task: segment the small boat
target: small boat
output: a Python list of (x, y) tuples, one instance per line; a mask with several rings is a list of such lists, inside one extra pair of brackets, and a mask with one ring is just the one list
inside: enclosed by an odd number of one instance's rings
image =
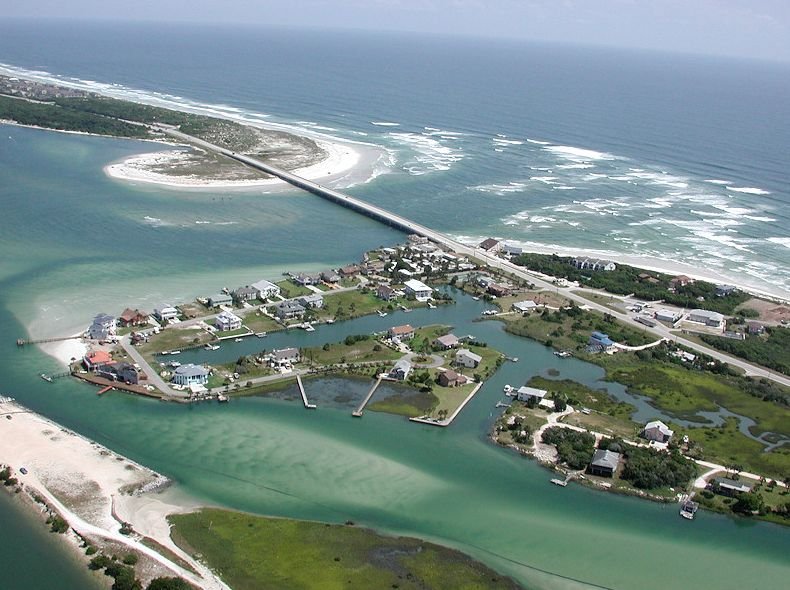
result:
[(204, 348), (210, 351), (217, 350), (221, 347), (218, 345), (213, 345), (209, 343), (207, 343)]
[(41, 376), (40, 377), (46, 381), (52, 383), (53, 381), (52, 377), (49, 376), (44, 373), (43, 373), (39, 375)]
[(428, 301), (427, 305), (429, 309), (436, 309), (436, 305), (433, 304), (429, 302)]
[(377, 312), (380, 317), (386, 317), (388, 315), (387, 313), (382, 311), (383, 310), (378, 310), (378, 312)]
[(335, 322), (335, 320), (330, 318), (331, 319), (327, 319), (326, 322), (328, 324), (334, 324)]
[(567, 487), (567, 480), (563, 480), (555, 478), (554, 478), (549, 481), (554, 484), (563, 487)]
[(508, 361), (513, 362), (518, 362), (518, 357), (505, 357)]
[(254, 335), (259, 338), (263, 338), (267, 336), (267, 332), (259, 332)]
[(225, 395), (222, 394), (218, 394), (217, 397), (217, 401), (221, 403), (225, 403), (229, 402), (229, 397)]
[(480, 299), (479, 297), (475, 296), (474, 296), (471, 298), (475, 301), (479, 301)]
[(179, 350), (173, 350), (175, 351), (171, 351), (170, 354), (173, 355), (181, 354), (181, 351)]
[(242, 342), (243, 340), (243, 338), (238, 337), (233, 341), (238, 342)]
[(504, 392), (504, 393), (508, 394), (512, 392), (514, 389), (514, 387), (508, 384), (506, 384), (503, 390)]
[(304, 329), (308, 332), (314, 332), (315, 330), (315, 329), (312, 325), (308, 324), (307, 324)]
[(690, 500), (687, 500), (681, 504), (680, 513), (681, 516), (689, 520), (693, 520), (697, 511), (699, 506), (698, 503), (694, 502)]
[(181, 363), (176, 361), (173, 361), (167, 364), (173, 368), (177, 368), (181, 366)]

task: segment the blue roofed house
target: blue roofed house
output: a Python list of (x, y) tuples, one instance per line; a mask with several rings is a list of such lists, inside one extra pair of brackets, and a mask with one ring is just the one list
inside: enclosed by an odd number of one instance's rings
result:
[(116, 320), (115, 318), (104, 313), (99, 313), (94, 319), (88, 331), (88, 334), (91, 339), (98, 340), (106, 340), (116, 334)]
[(171, 379), (174, 384), (185, 386), (198, 385), (204, 385), (208, 382), (209, 374), (209, 370), (203, 366), (192, 364), (185, 364), (176, 368)]
[(598, 331), (592, 332), (588, 341), (588, 346), (605, 352), (615, 348), (615, 343), (610, 339), (608, 335)]

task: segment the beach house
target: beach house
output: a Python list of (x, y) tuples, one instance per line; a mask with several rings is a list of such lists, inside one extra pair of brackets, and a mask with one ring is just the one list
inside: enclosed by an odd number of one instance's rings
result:
[(224, 293), (219, 293), (211, 296), (208, 298), (209, 307), (218, 307), (222, 305), (232, 305), (233, 299), (231, 295)]
[(723, 329), (724, 321), (724, 316), (720, 313), (712, 311), (699, 309), (695, 309), (690, 311), (686, 317), (686, 321), (692, 322), (719, 329)]
[(230, 311), (222, 311), (215, 319), (215, 325), (218, 331), (230, 331), (239, 329), (242, 325), (242, 319)]
[(460, 366), (473, 369), (478, 367), (482, 360), (481, 356), (474, 353), (467, 349), (461, 349), (457, 351), (454, 361), (457, 366)]
[(674, 433), (667, 425), (660, 421), (656, 420), (647, 423), (641, 433), (644, 438), (648, 440), (663, 443), (669, 442)]
[(416, 279), (412, 279), (405, 282), (404, 285), (406, 294), (414, 297), (418, 301), (424, 302), (431, 298), (431, 295), (433, 290), (422, 282)]
[(401, 341), (406, 340), (413, 338), (415, 331), (411, 325), (407, 324), (406, 325), (396, 326), (389, 328), (388, 333), (388, 337), (391, 339), (397, 339)]
[(402, 381), (406, 379), (411, 370), (412, 366), (410, 362), (404, 359), (401, 359), (395, 363), (394, 367), (389, 371), (388, 376), (392, 379)]
[(298, 348), (291, 347), (283, 349), (273, 350), (269, 357), (270, 363), (276, 368), (289, 367), (301, 360), (301, 354)]
[(208, 382), (209, 374), (209, 370), (203, 366), (192, 364), (185, 364), (176, 368), (171, 379), (172, 383), (179, 385), (188, 387), (192, 385), (204, 385)]
[(537, 403), (539, 403), (544, 399), (547, 394), (546, 390), (539, 389), (525, 386), (521, 386), (517, 391), (517, 397), (518, 401), (529, 402), (533, 400)]
[(274, 306), (276, 316), (280, 319), (284, 320), (302, 317), (307, 309), (299, 303), (292, 301), (284, 301)]
[(493, 238), (488, 238), (481, 242), (477, 247), (487, 252), (494, 253), (499, 252), (501, 248), (500, 241)]
[(298, 299), (298, 303), (306, 309), (310, 308), (315, 309), (319, 309), (323, 307), (324, 301), (322, 295), (316, 293), (312, 294), (303, 296)]
[(245, 302), (253, 300), (258, 298), (258, 291), (254, 287), (250, 286), (245, 286), (238, 288), (232, 292), (232, 296), (235, 301), (241, 302)]
[(116, 334), (116, 319), (108, 314), (100, 313), (94, 319), (88, 331), (88, 335), (90, 339), (99, 340), (99, 341), (106, 340)]
[(149, 318), (148, 314), (142, 312), (138, 309), (134, 309), (126, 308), (122, 314), (118, 317), (118, 324), (123, 327), (147, 325)]
[(459, 338), (452, 334), (449, 334), (438, 337), (433, 342), (434, 346), (442, 350), (448, 350), (457, 346), (459, 342)]
[(260, 281), (253, 283), (250, 287), (256, 290), (258, 299), (264, 301), (268, 299), (278, 297), (281, 291), (280, 287), (270, 281), (264, 280), (260, 280)]
[(102, 366), (113, 362), (111, 355), (103, 350), (89, 351), (83, 358), (83, 363), (82, 363), (86, 370), (93, 371)]
[(588, 472), (592, 475), (606, 477), (612, 477), (619, 466), (620, 460), (620, 454), (613, 451), (597, 449), (594, 454), (588, 468)]
[(156, 318), (163, 322), (167, 322), (178, 318), (179, 313), (177, 309), (171, 305), (167, 304), (163, 304), (154, 309), (154, 314)]
[(536, 302), (531, 300), (525, 300), (527, 301), (516, 302), (512, 304), (512, 309), (517, 312), (526, 313), (535, 310), (538, 306)]

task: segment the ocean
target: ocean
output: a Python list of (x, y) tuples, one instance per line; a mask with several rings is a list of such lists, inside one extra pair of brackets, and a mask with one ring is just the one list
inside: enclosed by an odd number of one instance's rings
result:
[[(16, 337), (71, 334), (87, 324), (94, 314), (189, 299), (291, 270), (324, 268), (357, 259), (364, 249), (403, 240), (401, 234), (317, 198), (291, 190), (180, 190), (109, 179), (102, 167), (134, 154), (159, 149), (155, 144), (50, 132), (4, 125), (0, 127), (0, 360), (3, 392), (51, 418), (173, 478), (182, 491), (209, 502), (260, 513), (335, 521), (352, 520), (390, 532), (420, 536), (463, 549), (534, 588), (577, 588), (589, 583), (615, 588), (695, 586), (744, 587), (756, 575), (769, 586), (787, 579), (788, 530), (704, 513), (692, 524), (679, 519), (673, 507), (548, 483), (549, 473), (485, 440), (502, 387), (555, 367), (565, 376), (596, 384), (602, 371), (583, 363), (559, 361), (542, 346), (505, 335), (495, 322), (467, 326), (521, 362), (504, 366), (448, 430), (422, 428), (395, 417), (370, 413), (355, 422), (345, 408), (323, 407), (314, 414), (283, 400), (249, 399), (219, 406), (180, 407), (114, 394), (97, 398), (92, 387), (62, 379), (50, 385), (36, 376), (59, 367), (54, 359), (33, 348), (16, 349)], [(383, 147), (390, 155), (364, 177), (351, 176), (338, 185), (357, 196), (469, 241), (491, 235), (549, 250), (598, 251), (618, 257), (648, 257), (658, 268), (680, 265), (781, 295), (790, 291), (787, 147), (790, 86), (787, 66), (651, 53), (420, 36), (266, 29), (0, 22), (0, 63), (122, 96), (253, 121), (266, 121)], [(462, 299), (456, 307), (404, 321), (438, 321), (465, 326), (481, 304)], [(338, 335), (369, 330), (375, 318), (336, 327)], [(31, 587), (20, 577), (11, 589)]]

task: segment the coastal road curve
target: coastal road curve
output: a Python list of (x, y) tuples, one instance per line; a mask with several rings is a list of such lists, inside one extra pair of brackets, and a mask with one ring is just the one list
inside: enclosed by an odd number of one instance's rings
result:
[[(245, 155), (240, 154), (165, 126), (157, 126), (156, 130), (181, 140), (220, 154), (265, 173), (279, 178), (285, 182), (407, 233), (417, 234), (444, 246), (454, 253), (481, 259), (492, 266), (548, 290), (557, 289), (555, 285), (541, 278), (508, 260), (503, 259), (481, 249), (461, 243), (439, 232), (394, 213), (332, 189)], [(659, 337), (668, 339), (743, 370), (747, 375), (771, 380), (790, 388), (790, 378), (672, 334), (664, 326), (648, 327), (628, 317), (618, 317), (619, 320), (635, 328), (652, 333)], [(612, 313), (611, 309), (564, 289), (562, 294), (577, 303), (604, 313)]]

